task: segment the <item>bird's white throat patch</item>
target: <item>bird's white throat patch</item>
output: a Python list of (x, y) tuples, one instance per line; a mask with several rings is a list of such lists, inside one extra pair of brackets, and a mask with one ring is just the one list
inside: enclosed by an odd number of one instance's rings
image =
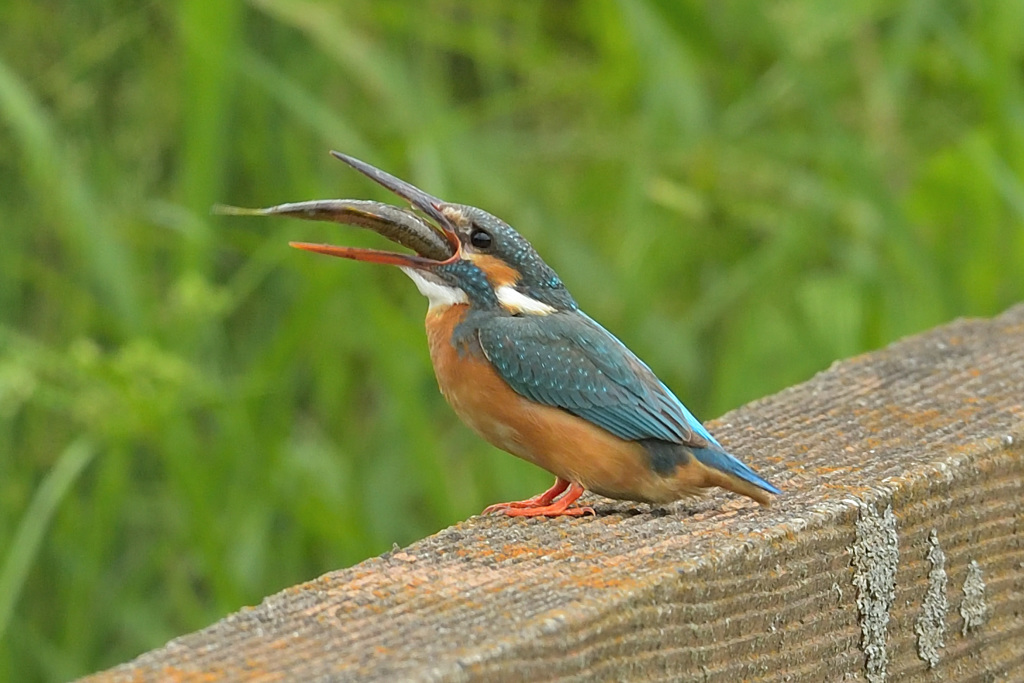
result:
[[(411, 278), (419, 290), (428, 300), (429, 309), (442, 308), (457, 304), (464, 304), (469, 303), (466, 293), (461, 289), (443, 284), (427, 278), (420, 272), (414, 268), (408, 267), (401, 267), (402, 271)], [(537, 300), (517, 290), (512, 285), (504, 285), (497, 288), (495, 292), (498, 302), (513, 314), (546, 315), (556, 312), (555, 308), (543, 302)]]
[(537, 300), (519, 291), (510, 285), (501, 285), (495, 292), (499, 302), (507, 309), (513, 313), (535, 315), (548, 315), (557, 311), (552, 306)]
[(408, 267), (401, 267), (402, 271), (411, 278), (419, 290), (428, 300), (428, 308), (432, 309), (440, 307), (446, 307), (456, 304), (468, 304), (468, 298), (465, 292), (458, 288), (449, 286), (427, 279), (424, 275), (414, 268)]

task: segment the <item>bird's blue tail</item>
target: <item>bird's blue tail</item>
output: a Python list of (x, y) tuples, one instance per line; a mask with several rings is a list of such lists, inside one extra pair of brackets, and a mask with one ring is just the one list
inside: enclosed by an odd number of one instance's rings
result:
[(714, 448), (691, 449), (694, 457), (703, 464), (714, 469), (736, 477), (770, 493), (778, 495), (783, 492), (769, 483), (758, 475), (747, 465), (725, 451)]

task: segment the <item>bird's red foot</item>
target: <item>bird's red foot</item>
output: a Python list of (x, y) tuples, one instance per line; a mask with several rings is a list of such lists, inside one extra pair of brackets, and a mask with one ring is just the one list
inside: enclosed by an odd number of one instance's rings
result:
[(506, 511), (511, 509), (535, 508), (548, 506), (562, 493), (571, 485), (568, 481), (560, 478), (557, 478), (554, 484), (548, 490), (543, 493), (526, 500), (493, 504), (484, 509), (482, 514), (486, 514), (497, 511)]
[(548, 517), (565, 516), (579, 517), (587, 514), (596, 515), (595, 511), (591, 506), (575, 507), (568, 507), (568, 504), (564, 504), (560, 501), (552, 505), (533, 508), (528, 508), (508, 509), (503, 512), (508, 516), (513, 517), (527, 517), (544, 516)]
[[(488, 507), (483, 511), (484, 514), (499, 511), (508, 516), (520, 516), (524, 517), (541, 516), (582, 516), (586, 514), (596, 514), (592, 507), (568, 507), (581, 496), (584, 490), (580, 485), (558, 478), (552, 487), (543, 493), (527, 500), (495, 504)], [(554, 500), (568, 489), (562, 499)]]

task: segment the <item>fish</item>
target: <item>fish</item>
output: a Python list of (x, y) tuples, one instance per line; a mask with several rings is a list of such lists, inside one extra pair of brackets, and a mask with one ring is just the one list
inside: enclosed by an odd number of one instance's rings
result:
[(431, 224), (410, 210), (375, 201), (347, 199), (325, 199), (288, 203), (262, 208), (246, 208), (220, 204), (214, 206), (212, 212), (219, 215), (248, 216), (280, 216), (319, 221), (332, 222), (369, 229), (392, 241), (412, 250), (422, 257), (435, 261), (446, 261), (454, 255), (456, 248), (445, 235)]

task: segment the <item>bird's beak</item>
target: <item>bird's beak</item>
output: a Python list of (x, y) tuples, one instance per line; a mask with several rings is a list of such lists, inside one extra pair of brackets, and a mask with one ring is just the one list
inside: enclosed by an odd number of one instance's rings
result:
[(443, 211), (444, 203), (403, 180), (352, 157), (332, 151), (332, 155), (348, 164), (406, 200), (437, 223), (435, 227), (411, 211), (382, 203), (362, 200), (319, 200), (283, 204), (267, 208), (249, 209), (219, 205), (214, 207), (214, 212), (231, 215), (275, 215), (334, 222), (367, 228), (401, 245), (414, 250), (416, 255), (378, 250), (299, 242), (290, 242), (290, 246), (313, 252), (361, 261), (419, 268), (428, 268), (452, 262), (459, 257), (460, 244), (452, 223)]

